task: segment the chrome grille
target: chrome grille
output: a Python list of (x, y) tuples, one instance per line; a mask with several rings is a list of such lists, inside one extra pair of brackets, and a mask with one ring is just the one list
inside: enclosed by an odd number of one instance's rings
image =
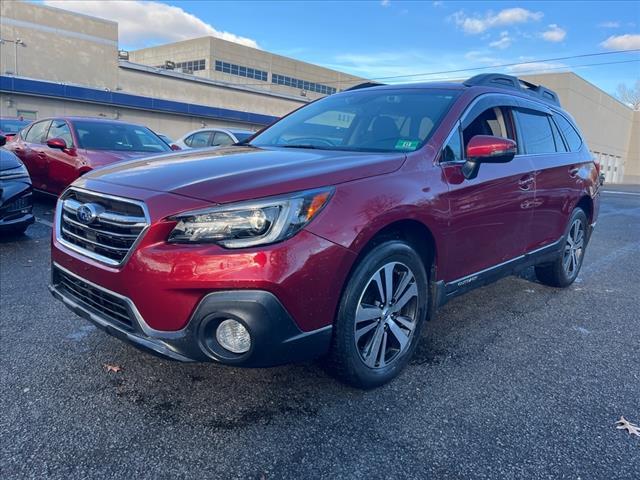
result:
[(133, 327), (132, 315), (126, 301), (94, 286), (54, 266), (53, 269), (53, 284), (59, 289), (63, 290), (65, 294), (71, 297), (82, 306), (107, 319), (122, 326), (132, 329)]
[[(148, 218), (143, 204), (136, 201), (89, 192), (82, 190), (73, 189), (66, 192), (61, 198), (58, 210), (57, 237), (64, 245), (90, 257), (111, 265), (119, 265), (124, 262), (128, 254), (149, 223)], [(79, 217), (79, 209), (84, 206), (91, 206), (95, 215), (89, 219)]]

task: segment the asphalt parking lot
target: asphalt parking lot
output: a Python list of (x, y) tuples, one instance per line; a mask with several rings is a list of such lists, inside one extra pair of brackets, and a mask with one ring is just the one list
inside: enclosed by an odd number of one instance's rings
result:
[[(620, 416), (640, 424), (640, 188), (628, 188), (625, 193), (604, 193), (599, 222), (577, 282), (567, 290), (548, 288), (529, 280), (531, 272), (504, 280), (450, 302), (427, 328), (414, 360), (401, 378), (378, 390), (363, 392), (338, 384), (314, 363), (261, 370), (242, 370), (207, 364), (180, 364), (152, 357), (100, 332), (53, 300), (48, 292), (50, 223), (54, 202), (41, 198), (35, 208), (39, 220), (23, 237), (0, 240), (0, 376), (2, 385), (0, 474), (5, 478), (266, 478), (551, 478), (592, 479), (639, 478), (640, 439), (614, 427)], [(106, 371), (106, 364), (121, 367), (120, 372)]]

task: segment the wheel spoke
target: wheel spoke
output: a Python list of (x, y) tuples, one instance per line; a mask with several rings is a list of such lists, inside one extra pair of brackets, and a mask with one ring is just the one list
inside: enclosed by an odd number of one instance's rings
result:
[(393, 319), (389, 319), (387, 323), (389, 330), (397, 340), (400, 345), (400, 351), (403, 351), (409, 341), (409, 335), (403, 331)]
[(386, 303), (386, 298), (384, 290), (380, 271), (378, 271), (374, 276), (372, 280), (376, 283), (381, 302), (382, 303)]
[(361, 328), (356, 330), (355, 334), (355, 338), (356, 342), (358, 342), (362, 336), (369, 332), (378, 326), (378, 322), (372, 322)]
[(381, 312), (380, 308), (376, 307), (369, 306), (365, 306), (361, 304), (358, 308), (355, 320), (356, 324), (366, 321), (374, 320), (381, 317)]
[(393, 274), (395, 266), (395, 263), (391, 263), (384, 266), (385, 278), (385, 290), (384, 288), (385, 298), (384, 303), (388, 303), (392, 300), (393, 292)]
[(403, 275), (402, 279), (393, 294), (393, 299), (395, 300), (399, 299), (406, 289), (409, 284), (414, 280), (414, 275), (409, 271), (405, 271)]
[(385, 330), (383, 334), (381, 347), (380, 347), (378, 363), (378, 368), (384, 367), (386, 364), (386, 351), (388, 332)]
[(414, 281), (406, 290), (393, 306), (393, 311), (398, 312), (409, 302), (412, 298), (417, 297), (418, 293), (417, 286)]
[(570, 250), (567, 254), (566, 252), (563, 262), (563, 267), (565, 271), (565, 272), (569, 272), (570, 264), (572, 260), (572, 254)]
[(403, 316), (397, 315), (399, 316), (394, 317), (395, 321), (410, 331), (413, 331), (415, 325), (412, 319), (408, 318), (410, 317)]
[(384, 331), (384, 328), (382, 327), (383, 323), (381, 322), (378, 327), (367, 346), (366, 351), (364, 356), (365, 364), (371, 367), (375, 367), (376, 362), (381, 344)]

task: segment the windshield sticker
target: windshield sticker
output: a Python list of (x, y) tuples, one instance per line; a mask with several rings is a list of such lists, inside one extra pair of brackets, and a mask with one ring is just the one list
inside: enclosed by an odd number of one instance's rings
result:
[(418, 146), (420, 142), (419, 140), (405, 140), (399, 139), (395, 145), (395, 149), (398, 150), (415, 150)]

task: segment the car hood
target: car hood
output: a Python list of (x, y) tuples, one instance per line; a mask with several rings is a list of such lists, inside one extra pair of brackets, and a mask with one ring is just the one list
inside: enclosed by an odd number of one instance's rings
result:
[(403, 153), (370, 153), (301, 149), (241, 147), (236, 146), (217, 149), (183, 151), (137, 160), (118, 163), (87, 174), (82, 178), (88, 181), (96, 180), (124, 186), (171, 193), (216, 203), (224, 203), (279, 194), (337, 184), (366, 177), (388, 173), (400, 168), (406, 157)]
[(16, 155), (11, 152), (4, 149), (5, 148), (0, 148), (0, 171), (12, 169), (19, 167), (22, 163)]

